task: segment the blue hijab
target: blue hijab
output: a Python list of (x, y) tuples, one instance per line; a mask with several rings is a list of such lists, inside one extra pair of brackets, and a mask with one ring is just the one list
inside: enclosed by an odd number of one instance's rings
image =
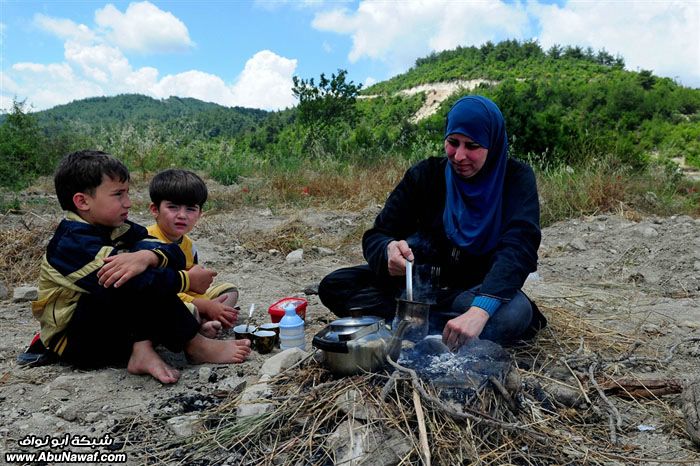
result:
[(448, 112), (445, 138), (452, 134), (460, 134), (468, 137), (489, 150), (483, 168), (475, 175), (466, 179), (459, 177), (448, 160), (445, 171), (446, 183), (446, 199), (443, 222), (446, 235), (455, 244), (469, 253), (479, 255), (487, 253), (497, 246), (500, 234), (503, 188), (506, 168), (508, 145), (504, 119), (499, 109), (494, 102), (482, 96), (467, 96), (458, 100)]

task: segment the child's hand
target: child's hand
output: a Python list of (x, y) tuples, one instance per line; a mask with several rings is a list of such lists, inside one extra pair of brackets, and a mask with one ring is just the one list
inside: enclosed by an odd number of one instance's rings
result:
[(201, 294), (206, 291), (213, 281), (213, 278), (218, 274), (214, 271), (206, 269), (200, 265), (196, 265), (187, 271), (190, 281), (190, 286), (188, 290)]
[(124, 284), (130, 279), (146, 270), (150, 266), (157, 266), (158, 262), (158, 258), (154, 252), (145, 250), (135, 252), (118, 254), (104, 258), (105, 265), (103, 265), (97, 273), (98, 283), (106, 288), (113, 286), (117, 288)]
[(197, 298), (193, 300), (193, 303), (197, 308), (202, 316), (209, 320), (215, 320), (220, 322), (224, 328), (230, 328), (235, 324), (238, 318), (238, 310), (232, 307), (222, 304), (227, 298), (227, 296), (220, 296), (212, 300), (201, 298)]

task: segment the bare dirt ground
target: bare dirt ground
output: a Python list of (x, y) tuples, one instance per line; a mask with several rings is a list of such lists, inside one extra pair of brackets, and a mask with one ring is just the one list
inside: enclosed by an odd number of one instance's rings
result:
[[(527, 281), (525, 290), (540, 306), (561, 308), (595, 328), (610, 329), (635, 338), (648, 350), (664, 356), (672, 345), (700, 336), (700, 220), (684, 216), (664, 218), (634, 218), (621, 212), (560, 222), (543, 230), (539, 271)], [(182, 370), (182, 378), (176, 385), (164, 386), (149, 377), (129, 375), (123, 367), (84, 372), (60, 365), (31, 368), (18, 367), (15, 360), (38, 328), (27, 302), (13, 302), (11, 286), (8, 295), (0, 304), (0, 463), (6, 460), (4, 453), (31, 449), (18, 446), (28, 436), (60, 438), (67, 434), (99, 438), (107, 434), (115, 437), (114, 451), (127, 452), (129, 464), (143, 464), (138, 445), (129, 441), (129, 426), (148, 425), (154, 441), (170, 439), (183, 433), (172, 419), (204, 411), (239, 393), (242, 382), (255, 383), (259, 368), (267, 357), (253, 352), (249, 361), (239, 365), (189, 365), (183, 356), (163, 352), (164, 358)], [(250, 208), (205, 216), (193, 233), (205, 265), (220, 272), (217, 279), (236, 283), (241, 291), (240, 305), (246, 310), (254, 302), (258, 309), (252, 320), (261, 323), (268, 320), (266, 308), (283, 296), (305, 296), (309, 301), (306, 332), (307, 350), (311, 350), (311, 337), (333, 319), (314, 294), (307, 294), (330, 270), (362, 262), (358, 240), (348, 245), (347, 239), (370, 224), (380, 207), (371, 206), (360, 212), (308, 210), (290, 211)], [(645, 445), (645, 456), (655, 450), (661, 458), (674, 458), (685, 464), (700, 464), (700, 451), (687, 437), (678, 394), (664, 395), (668, 413), (632, 409), (628, 403), (609, 397), (620, 408), (624, 439), (631, 444)], [(700, 345), (693, 341), (680, 345), (667, 365), (640, 367), (641, 376), (690, 382), (699, 378)], [(44, 227), (60, 218), (57, 211), (6, 215), (0, 221), (0, 229)], [(303, 261), (292, 264), (270, 244), (293, 234), (305, 238)], [(630, 460), (611, 464), (638, 464), (637, 452), (630, 452)], [(133, 212), (133, 220), (147, 222), (146, 212)]]

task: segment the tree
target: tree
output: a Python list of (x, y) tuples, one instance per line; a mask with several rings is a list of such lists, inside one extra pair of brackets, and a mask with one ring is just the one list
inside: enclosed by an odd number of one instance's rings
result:
[(6, 187), (19, 188), (44, 171), (47, 161), (42, 159), (42, 145), (43, 138), (34, 116), (25, 111), (26, 101), (18, 101), (14, 100), (12, 105), (12, 109), (0, 127), (0, 184)]
[(346, 83), (347, 71), (340, 68), (336, 74), (332, 74), (329, 80), (322, 72), (317, 86), (312, 78), (305, 80), (294, 75), (292, 93), (299, 100), (298, 113), (299, 122), (305, 125), (317, 128), (322, 128), (331, 126), (338, 122), (355, 123), (357, 116), (355, 105), (356, 98), (362, 85), (355, 85), (352, 80)]

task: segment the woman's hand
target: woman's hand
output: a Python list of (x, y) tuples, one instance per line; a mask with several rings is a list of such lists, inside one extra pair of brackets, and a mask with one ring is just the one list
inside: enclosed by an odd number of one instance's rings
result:
[(449, 320), (445, 326), (443, 333), (443, 341), (451, 350), (455, 350), (467, 343), (470, 340), (478, 338), (490, 317), (488, 313), (479, 307), (472, 306), (467, 312), (453, 319)]
[(414, 261), (414, 256), (408, 244), (404, 239), (399, 241), (392, 241), (387, 245), (388, 267), (389, 276), (404, 276), (406, 272), (406, 267), (405, 260)]

